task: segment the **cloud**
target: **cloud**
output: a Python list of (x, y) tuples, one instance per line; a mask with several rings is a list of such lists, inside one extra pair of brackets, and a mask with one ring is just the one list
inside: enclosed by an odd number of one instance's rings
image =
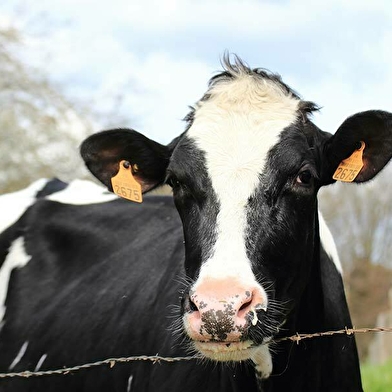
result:
[(143, 60), (131, 55), (133, 59), (132, 63), (122, 65), (122, 72), (113, 75), (100, 88), (98, 94), (102, 97), (114, 91), (122, 92), (124, 96), (123, 107), (134, 115), (134, 123), (129, 125), (146, 134), (162, 142), (168, 142), (184, 130), (184, 125), (181, 120), (189, 111), (188, 105), (193, 104), (204, 92), (207, 86), (207, 81), (212, 75), (211, 69), (202, 62), (192, 62), (172, 57), (164, 53), (150, 53)]
[[(88, 0), (44, 0), (40, 1), (24, 0), (25, 17), (19, 15), (18, 22), (25, 27), (43, 26), (39, 19), (50, 20), (50, 34), (41, 35), (33, 42), (29, 43), (31, 50), (23, 55), (44, 67), (55, 81), (64, 86), (68, 94), (94, 104), (97, 110), (109, 116), (103, 124), (133, 126), (163, 142), (168, 141), (182, 131), (183, 125), (180, 120), (188, 111), (187, 106), (194, 103), (205, 91), (208, 79), (220, 68), (219, 57), (225, 49), (237, 52), (252, 66), (262, 66), (281, 73), (284, 79), (306, 99), (313, 100), (324, 107), (321, 114), (315, 116), (316, 123), (327, 130), (334, 131), (343, 119), (356, 111), (377, 107), (387, 109), (391, 107), (390, 91), (392, 70), (390, 21), (392, 17), (392, 8), (387, 1), (332, 1), (325, 3), (307, 0), (297, 1), (270, 1), (166, 0), (154, 0), (138, 1), (112, 0), (110, 4)], [(115, 108), (125, 121), (120, 124), (110, 117)]]

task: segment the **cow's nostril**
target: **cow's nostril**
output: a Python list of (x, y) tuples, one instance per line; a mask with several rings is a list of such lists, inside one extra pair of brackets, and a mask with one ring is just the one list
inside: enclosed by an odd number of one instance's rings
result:
[(192, 300), (190, 296), (187, 296), (186, 300), (185, 301), (185, 310), (189, 312), (194, 312), (199, 310), (197, 306)]
[(252, 300), (251, 298), (250, 300), (241, 305), (240, 309), (239, 307), (239, 312), (247, 310), (251, 305), (252, 301)]
[(191, 300), (189, 301), (190, 303), (190, 310), (193, 311), (198, 311), (198, 308), (196, 304)]

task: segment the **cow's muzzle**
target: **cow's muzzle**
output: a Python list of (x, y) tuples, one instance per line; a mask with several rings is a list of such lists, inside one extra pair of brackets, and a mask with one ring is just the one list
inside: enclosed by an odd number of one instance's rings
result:
[[(249, 349), (253, 344), (248, 337), (249, 328), (255, 327), (267, 309), (267, 298), (263, 288), (255, 285), (251, 287), (233, 279), (229, 281), (213, 279), (204, 282), (191, 290), (184, 303), (184, 326), (187, 334), (195, 343), (195, 348), (207, 357), (220, 360), (233, 360), (233, 353)], [(239, 360), (247, 359), (240, 355)]]

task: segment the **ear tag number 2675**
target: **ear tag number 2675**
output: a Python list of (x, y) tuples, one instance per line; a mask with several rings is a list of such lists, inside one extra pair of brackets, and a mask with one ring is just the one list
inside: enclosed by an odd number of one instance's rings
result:
[(363, 158), (362, 160), (363, 151), (365, 148), (365, 143), (361, 140), (361, 147), (357, 150), (355, 150), (351, 156), (341, 162), (333, 175), (333, 179), (338, 181), (349, 182), (353, 182), (359, 173), (363, 166)]
[(111, 178), (111, 181), (114, 193), (123, 198), (136, 202), (141, 203), (142, 201), (142, 192), (141, 185), (137, 182), (133, 176), (131, 166), (127, 161), (124, 160), (119, 163), (119, 171), (115, 176)]

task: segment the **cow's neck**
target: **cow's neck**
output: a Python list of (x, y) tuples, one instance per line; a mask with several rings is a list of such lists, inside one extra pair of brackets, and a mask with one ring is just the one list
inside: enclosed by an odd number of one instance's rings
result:
[(315, 226), (313, 244), (313, 251), (311, 255), (311, 266), (309, 276), (308, 283), (301, 297), (298, 309), (295, 325), (296, 329), (294, 332), (305, 333), (319, 332), (324, 324), (324, 298), (321, 279), (320, 252), (320, 244), (319, 225), (317, 209), (316, 208), (315, 221)]
[[(336, 369), (344, 369), (345, 374), (350, 374), (354, 381), (346, 380), (339, 390), (356, 391), (362, 390), (360, 384), (355, 384), (360, 378), (357, 351), (355, 345), (355, 338), (341, 335), (336, 337), (325, 337), (310, 339), (295, 343), (290, 341), (280, 343), (273, 358), (273, 373), (263, 387), (262, 391), (279, 390), (306, 391), (327, 391), (334, 390), (335, 386), (329, 384), (332, 379)], [(342, 278), (335, 265), (326, 255), (322, 249), (320, 241), (318, 217), (316, 213), (315, 222), (314, 251), (312, 257), (309, 279), (297, 307), (285, 325), (286, 330), (283, 336), (290, 336), (296, 333), (314, 333), (351, 327), (351, 321), (344, 294)], [(321, 376), (329, 375), (326, 379)], [(292, 384), (295, 379), (297, 384)]]

